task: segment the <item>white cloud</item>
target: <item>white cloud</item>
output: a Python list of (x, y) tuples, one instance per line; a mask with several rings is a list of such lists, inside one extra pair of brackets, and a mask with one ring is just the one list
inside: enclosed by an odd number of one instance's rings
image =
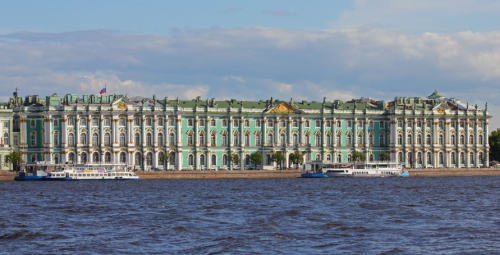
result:
[(149, 96), (190, 99), (212, 97), (219, 99), (258, 100), (272, 97), (282, 99), (289, 98), (321, 101), (324, 96), (330, 101), (336, 99), (347, 101), (353, 98), (370, 97), (377, 99), (391, 100), (396, 96), (427, 96), (437, 89), (446, 96), (459, 98), (464, 102), (490, 101), (491, 110), (499, 104), (495, 95), (500, 95), (500, 31), (477, 32), (406, 34), (373, 26), (365, 31), (351, 30), (324, 30), (318, 31), (275, 28), (243, 28), (194, 30), (169, 36), (149, 35), (130, 35), (109, 31), (81, 31), (58, 34), (34, 33), (22, 33), (0, 36), (0, 89), (0, 96), (10, 96), (15, 87), (19, 87), (21, 95), (36, 94), (43, 96), (56, 92), (61, 95), (68, 93), (98, 93), (106, 83), (109, 93)]

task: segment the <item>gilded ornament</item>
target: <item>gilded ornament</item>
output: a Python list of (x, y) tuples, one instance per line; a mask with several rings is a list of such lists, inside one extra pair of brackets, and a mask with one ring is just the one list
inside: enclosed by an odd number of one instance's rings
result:
[(272, 110), (271, 109), (271, 113), (294, 113), (296, 112), (294, 108), (288, 104), (284, 102), (283, 102), (277, 106)]
[(125, 108), (126, 110), (127, 106), (125, 103), (121, 102), (122, 103), (119, 103), (117, 108), (120, 109), (124, 110)]

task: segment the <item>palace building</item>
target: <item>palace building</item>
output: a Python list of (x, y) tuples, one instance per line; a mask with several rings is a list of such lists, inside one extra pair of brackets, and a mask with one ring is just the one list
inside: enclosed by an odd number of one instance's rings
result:
[[(486, 110), (465, 104), (454, 98), (446, 98), (436, 91), (426, 98), (410, 97), (398, 97), (391, 101), (376, 100), (369, 98), (355, 99), (345, 102), (339, 100), (316, 102), (272, 99), (253, 101), (203, 99), (185, 100), (162, 98), (129, 97), (125, 95), (85, 95), (68, 94), (61, 98), (56, 94), (42, 98), (35, 95), (22, 98), (16, 94), (6, 103), (0, 104), (0, 131), (2, 135), (0, 152), (2, 156), (12, 151), (18, 151), (25, 161), (47, 161), (53, 163), (104, 164), (148, 170), (157, 168), (177, 170), (188, 169), (229, 169), (228, 156), (237, 153), (241, 160), (239, 167), (246, 169), (256, 166), (249, 159), (250, 154), (257, 152), (263, 155), (264, 165), (273, 165), (271, 158), (272, 153), (282, 153), (286, 159), (285, 166), (290, 168), (289, 155), (296, 152), (302, 153), (306, 162), (318, 160), (334, 163), (348, 163), (354, 160), (352, 156), (355, 151), (364, 152), (367, 161), (377, 161), (382, 152), (389, 153), (391, 161), (397, 161), (408, 167), (475, 167), (488, 166), (488, 121), (491, 117)], [(169, 154), (168, 163), (163, 161), (163, 153)]]

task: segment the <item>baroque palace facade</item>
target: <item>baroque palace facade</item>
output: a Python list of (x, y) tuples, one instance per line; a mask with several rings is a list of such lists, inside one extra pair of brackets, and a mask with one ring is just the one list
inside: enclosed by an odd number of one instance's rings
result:
[[(276, 99), (253, 101), (228, 100), (224, 101), (194, 99), (189, 101), (153, 98), (131, 97), (120, 95), (82, 95), (68, 94), (61, 98), (55, 94), (44, 99), (34, 96), (19, 97), (16, 92), (8, 102), (0, 105), (0, 131), (2, 135), (0, 152), (2, 156), (12, 151), (18, 151), (25, 161), (45, 161), (53, 163), (102, 164), (130, 167), (134, 169), (168, 168), (177, 170), (186, 169), (229, 169), (228, 154), (238, 154), (241, 160), (240, 164), (245, 170), (253, 165), (248, 158), (251, 153), (258, 152), (263, 155), (264, 165), (272, 165), (270, 158), (272, 153), (281, 152), (286, 158), (285, 166), (290, 168), (289, 155), (296, 152), (302, 153), (306, 162), (317, 160), (334, 163), (348, 163), (353, 161), (352, 154), (356, 150), (365, 153), (367, 161), (377, 161), (381, 152), (390, 153), (391, 160), (401, 163), (408, 167), (475, 167), (488, 166), (488, 121), (491, 117), (485, 109), (465, 105), (457, 99), (444, 97), (436, 91), (427, 98), (410, 98), (398, 97), (393, 101), (378, 101), (368, 98), (354, 99), (347, 102), (336, 100), (332, 102), (284, 101)], [(161, 160), (161, 153), (167, 153), (171, 156), (167, 165)]]

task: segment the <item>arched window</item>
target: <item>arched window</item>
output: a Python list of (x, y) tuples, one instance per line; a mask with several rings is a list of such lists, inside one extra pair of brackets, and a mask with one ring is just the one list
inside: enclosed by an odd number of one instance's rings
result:
[(478, 137), (478, 144), (483, 144), (483, 137), (484, 136), (480, 135)]
[(328, 135), (326, 135), (326, 146), (331, 146), (331, 137), (328, 133)]
[(326, 122), (325, 120), (325, 124), (326, 128), (330, 128), (331, 127), (331, 123), (328, 119)]
[(105, 155), (105, 163), (109, 163), (107, 164), (111, 163), (111, 153), (110, 152), (106, 152)]
[(460, 143), (461, 145), (465, 144), (465, 137), (462, 133), (462, 135), (460, 135)]
[(125, 133), (121, 133), (120, 136), (120, 146), (126, 146), (126, 137)]
[(266, 157), (267, 159), (267, 165), (271, 165), (272, 163), (271, 155), (269, 154), (268, 153)]
[(88, 160), (87, 158), (87, 154), (86, 153), (82, 153), (81, 156), (81, 162), (82, 164), (86, 164)]
[(223, 134), (221, 138), (223, 139), (221, 139), (222, 145), (223, 146), (227, 146), (227, 135), (225, 134)]
[(146, 164), (147, 166), (151, 166), (152, 164), (152, 154), (150, 151), (148, 154), (147, 152), (146, 160)]
[(139, 133), (135, 133), (134, 138), (135, 138), (134, 140), (135, 146), (139, 146), (141, 145), (140, 142), (141, 140), (140, 135)]
[(283, 128), (286, 127), (286, 122), (283, 118), (280, 122), (282, 128), (283, 126)]
[(201, 154), (200, 157), (200, 162), (199, 162), (201, 166), (205, 166), (205, 155)]
[(261, 146), (261, 136), (260, 134), (256, 134), (255, 137), (255, 146)]
[(93, 133), (92, 136), (92, 145), (95, 146), (99, 146), (99, 135), (97, 133)]
[(216, 155), (214, 154), (212, 154), (211, 159), (211, 164), (212, 166), (216, 166), (217, 164)]
[(239, 136), (238, 134), (234, 134), (233, 137), (233, 142), (234, 146), (238, 146), (239, 144)]
[(191, 134), (189, 134), (187, 138), (187, 140), (188, 146), (192, 146), (193, 144), (193, 135)]
[(357, 142), (358, 146), (362, 146), (363, 144), (363, 135), (359, 134), (358, 133), (358, 137)]
[(408, 145), (412, 145), (412, 136), (410, 133), (407, 137), (407, 143)]
[(245, 127), (250, 127), (250, 123), (248, 119), (245, 119), (245, 123), (244, 121)]
[(148, 147), (152, 146), (152, 137), (151, 133), (147, 133), (146, 136), (146, 146), (148, 146)]
[(59, 164), (59, 156), (57, 153), (54, 157), (54, 162), (55, 164)]
[(484, 164), (484, 160), (485, 160), (483, 152), (480, 152), (478, 153), (479, 163)]
[(216, 136), (217, 135), (213, 134), (211, 136), (211, 146), (217, 146), (216, 143)]
[(320, 128), (321, 126), (321, 120), (317, 119), (316, 122), (316, 128)]
[(342, 146), (341, 137), (341, 135), (337, 135), (336, 138), (336, 145), (338, 146)]
[(345, 145), (348, 146), (352, 145), (352, 138), (351, 134), (347, 134), (346, 139), (347, 143), (346, 141), (347, 144)]
[(352, 156), (353, 155), (349, 154), (347, 156), (347, 162), (350, 163), (352, 162)]
[(250, 156), (251, 155), (247, 154), (245, 156), (245, 165), (250, 165), (251, 161), (250, 163)]
[(337, 154), (337, 163), (342, 163), (342, 155), (341, 154)]
[(82, 133), (80, 139), (80, 143), (83, 145), (87, 145), (87, 135), (84, 133)]
[(400, 152), (398, 154), (398, 160), (399, 162), (403, 162), (403, 154), (404, 153)]
[(352, 128), (352, 124), (351, 120), (347, 120), (346, 125), (347, 123), (347, 128)]
[(451, 160), (451, 164), (456, 164), (456, 157), (455, 152), (451, 152), (450, 154)]
[(307, 134), (303, 137), (305, 137), (305, 144), (306, 146), (310, 146), (310, 138), (308, 134)]
[(136, 166), (140, 166), (141, 164), (141, 160), (142, 158), (140, 153), (136, 153), (135, 156), (135, 162), (134, 162)]
[(126, 153), (125, 152), (121, 152), (120, 155), (120, 163), (126, 163)]
[(450, 137), (451, 143), (451, 145), (455, 145), (456, 143), (456, 139), (454, 134), (453, 133)]
[(124, 117), (120, 117), (119, 120), (119, 126), (125, 126), (126, 120)]
[(320, 134), (316, 134), (315, 137), (315, 146), (321, 146), (321, 139)]
[(31, 160), (32, 162), (36, 162), (37, 160), (36, 154), (32, 154), (31, 156)]
[(223, 159), (223, 165), (226, 166), (228, 165), (228, 158), (226, 154), (224, 154), (223, 157), (222, 161)]
[(267, 145), (270, 146), (273, 144), (273, 135), (269, 133), (267, 136)]
[(474, 164), (474, 153), (472, 152), (471, 151), (469, 155), (470, 157), (470, 164)]
[(250, 146), (250, 135), (249, 134), (245, 134), (245, 146)]
[(430, 165), (431, 163), (432, 165), (432, 160), (431, 153), (429, 152), (426, 154), (427, 160), (426, 164)]
[(67, 155), (69, 155), (68, 158), (68, 163), (72, 164), (75, 163), (75, 154), (72, 152)]
[(326, 161), (331, 162), (331, 154), (327, 154), (326, 157)]
[(95, 151), (92, 155), (92, 162), (94, 163), (98, 163), (100, 161), (99, 156), (100, 155), (96, 152)]
[(295, 118), (292, 122), (293, 127), (298, 127), (298, 122)]
[(304, 126), (305, 128), (309, 128), (309, 120), (305, 120), (307, 121), (304, 121)]
[(71, 132), (68, 136), (68, 146), (73, 146), (75, 145), (74, 134), (72, 133)]
[(472, 144), (470, 145), (474, 144), (474, 138), (472, 134), (469, 136), (469, 144)]
[(200, 146), (204, 146), (205, 144), (205, 136), (204, 134), (200, 134), (199, 137), (199, 144)]
[(444, 145), (444, 138), (442, 134), (440, 134), (439, 137), (439, 143), (440, 145)]
[(380, 146), (385, 146), (385, 138), (384, 134), (381, 133), (379, 136), (379, 140)]
[(293, 144), (294, 146), (298, 146), (298, 136), (299, 135), (295, 134), (293, 136)]
[(422, 144), (422, 137), (419, 133), (417, 136), (417, 143), (418, 145)]
[(8, 145), (9, 143), (9, 135), (6, 131), (4, 134), (3, 140), (3, 144)]
[(176, 145), (175, 142), (175, 137), (174, 133), (170, 133), (169, 138), (169, 144), (170, 146), (174, 146)]
[(370, 134), (369, 137), (369, 144), (373, 146), (374, 142), (374, 138), (373, 134)]
[(169, 163), (169, 164), (174, 165), (175, 163), (175, 159), (176, 155), (175, 152), (170, 152)]
[(439, 154), (439, 164), (443, 164), (444, 160), (444, 157), (443, 152), (439, 152), (438, 156)]
[(158, 141), (158, 146), (163, 146), (163, 135), (164, 134), (160, 133), (158, 135), (158, 140), (157, 143)]
[(374, 156), (375, 155), (371, 154), (369, 156), (369, 161), (372, 162), (374, 161)]
[(431, 144), (432, 144), (431, 136), (432, 135), (428, 134), (426, 136), (426, 144), (430, 145)]
[(459, 156), (460, 154), (460, 159), (459, 160), (461, 164), (465, 164), (465, 156), (464, 152), (460, 152)]
[(403, 144), (403, 137), (400, 133), (398, 136), (398, 144), (401, 145)]
[(318, 152), (315, 157), (316, 162), (317, 161), (321, 161), (321, 156)]
[(417, 155), (417, 162), (418, 164), (422, 164), (422, 156), (421, 152), (418, 152)]

